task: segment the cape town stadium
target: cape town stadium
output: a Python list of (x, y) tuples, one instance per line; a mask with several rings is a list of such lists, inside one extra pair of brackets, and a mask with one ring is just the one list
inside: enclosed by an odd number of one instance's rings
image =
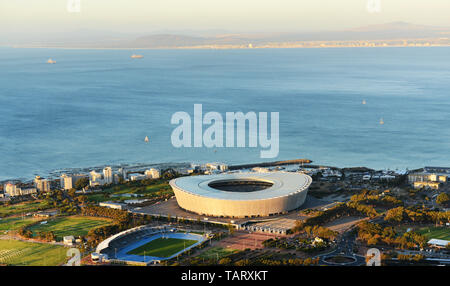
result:
[(170, 181), (170, 185), (174, 191), (178, 205), (185, 210), (202, 215), (220, 217), (232, 217), (237, 218), (267, 216), (283, 213), (299, 208), (304, 202), (306, 198), (308, 188), (313, 180), (306, 174), (287, 172), (279, 172), (257, 173), (247, 172), (249, 173), (233, 173), (213, 175), (191, 176), (177, 178)]

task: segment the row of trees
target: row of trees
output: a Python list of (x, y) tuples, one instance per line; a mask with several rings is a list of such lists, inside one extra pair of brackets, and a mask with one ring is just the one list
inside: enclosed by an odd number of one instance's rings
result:
[(398, 259), (402, 261), (412, 261), (417, 262), (421, 261), (425, 259), (425, 256), (420, 254), (413, 255), (409, 255), (399, 254), (397, 255), (397, 259)]
[(414, 232), (406, 232), (402, 235), (400, 235), (390, 226), (384, 227), (379, 224), (372, 223), (364, 221), (358, 224), (357, 230), (359, 239), (365, 242), (369, 245), (374, 245), (385, 244), (390, 246), (397, 247), (404, 249), (410, 249), (419, 247), (423, 248), (427, 246), (427, 239), (425, 236), (418, 234)]
[(76, 214), (80, 211), (79, 205), (85, 204), (87, 200), (87, 196), (79, 196), (75, 194), (75, 189), (72, 189), (66, 192), (60, 190), (56, 190), (48, 192), (44, 194), (40, 194), (39, 197), (44, 200), (44, 205), (57, 208), (61, 214), (71, 215)]
[(302, 259), (298, 258), (292, 259), (287, 259), (279, 260), (271, 258), (266, 259), (262, 258), (260, 259), (253, 259), (251, 260), (247, 259), (243, 259), (239, 260), (234, 263), (235, 266), (304, 266), (317, 265), (319, 262), (319, 258), (314, 258), (316, 259), (310, 258)]
[[(317, 265), (319, 262), (319, 258), (308, 258), (302, 259), (298, 258), (286, 259), (262, 258), (252, 259), (240, 259), (234, 262), (232, 258), (228, 257), (221, 258), (218, 262), (213, 259), (204, 260), (195, 257), (187, 260), (190, 266), (197, 265), (214, 265), (217, 263), (218, 265), (237, 266), (304, 266)], [(171, 265), (179, 265), (177, 262)]]
[(399, 223), (404, 222), (429, 223), (444, 224), (450, 222), (450, 211), (445, 212), (431, 211), (424, 209), (409, 209), (402, 207), (398, 207), (389, 210), (386, 212), (385, 219), (386, 221)]
[(444, 206), (448, 206), (450, 203), (450, 196), (446, 193), (440, 193), (436, 198), (436, 203)]
[(325, 211), (321, 211), (315, 216), (308, 219), (304, 221), (297, 221), (293, 231), (296, 232), (303, 230), (307, 226), (319, 226), (330, 222), (343, 217), (352, 216), (365, 216), (374, 217), (378, 215), (376, 211), (372, 206), (361, 204), (359, 202), (351, 201), (347, 203), (341, 203)]
[(52, 231), (44, 231), (36, 233), (36, 238), (42, 240), (50, 242), (55, 241), (56, 241), (56, 236), (54, 232)]
[(389, 208), (403, 205), (402, 201), (392, 196), (386, 195), (385, 196), (381, 196), (377, 194), (372, 194), (369, 192), (362, 192), (361, 194), (357, 194), (352, 196), (350, 199), (353, 202), (357, 202), (361, 204), (366, 204), (378, 206), (387, 207)]
[(17, 232), (19, 235), (25, 238), (32, 238), (33, 236), (33, 234), (31, 230), (30, 230), (26, 227), (21, 227)]
[(113, 219), (115, 221), (121, 223), (125, 223), (129, 221), (131, 217), (131, 216), (128, 212), (124, 210), (108, 208), (104, 207), (96, 206), (86, 206), (81, 209), (81, 214), (85, 216), (102, 217)]
[(27, 227), (29, 226), (25, 226), (21, 228), (20, 228), (17, 233), (21, 236), (28, 239), (35, 237), (37, 239), (43, 240), (46, 241), (51, 242), (56, 240), (56, 236), (54, 232), (52, 231), (46, 231), (38, 232), (34, 235), (32, 231)]
[(338, 232), (332, 230), (328, 228), (320, 226), (306, 226), (305, 225), (304, 230), (308, 237), (318, 237), (329, 240), (334, 240), (338, 236)]

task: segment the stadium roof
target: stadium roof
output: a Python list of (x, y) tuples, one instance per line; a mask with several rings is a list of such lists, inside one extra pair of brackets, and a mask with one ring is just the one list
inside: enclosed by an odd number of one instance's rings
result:
[[(304, 174), (291, 172), (274, 172), (262, 173), (247, 172), (243, 173), (233, 173), (212, 175), (200, 176), (192, 176), (182, 177), (172, 180), (170, 184), (185, 192), (204, 197), (228, 200), (260, 200), (287, 196), (307, 189), (312, 181), (311, 177)], [(268, 182), (274, 184), (266, 189), (250, 192), (233, 192), (216, 189), (209, 186), (210, 183), (216, 181), (225, 181), (228, 180), (252, 180)]]
[(450, 241), (446, 240), (436, 239), (430, 239), (428, 242), (428, 244), (444, 247), (446, 247), (450, 242)]

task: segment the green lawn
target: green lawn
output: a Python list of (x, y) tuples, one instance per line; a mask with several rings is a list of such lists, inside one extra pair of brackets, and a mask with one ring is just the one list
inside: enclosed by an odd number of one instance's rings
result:
[(105, 201), (120, 201), (132, 199), (136, 199), (134, 198), (117, 196), (117, 195), (130, 194), (138, 194), (142, 196), (135, 198), (137, 199), (147, 199), (159, 196), (166, 194), (174, 194), (170, 186), (167, 181), (162, 180), (158, 180), (150, 185), (144, 186), (132, 186), (126, 184), (113, 186), (114, 187), (107, 188), (101, 193), (97, 193), (88, 195), (88, 199), (93, 202), (99, 203)]
[(40, 209), (44, 209), (49, 207), (46, 203), (39, 201), (29, 201), (31, 202), (26, 202), (10, 205), (9, 206), (5, 205), (1, 205), (0, 208), (0, 216), (10, 216), (12, 215), (25, 213), (34, 212)]
[(31, 226), (30, 229), (35, 235), (38, 232), (46, 231), (44, 232), (53, 231), (56, 236), (58, 241), (61, 240), (65, 236), (71, 235), (76, 236), (83, 236), (87, 234), (89, 230), (94, 228), (111, 224), (112, 220), (103, 218), (99, 218), (76, 216), (70, 217), (64, 217), (48, 220), (48, 224), (39, 224)]
[(53, 266), (65, 263), (66, 259), (67, 248), (61, 246), (55, 245), (37, 243), (25, 242), (14, 240), (0, 240), (0, 264), (31, 266)]
[(19, 217), (6, 217), (8, 218), (4, 218), (0, 219), (0, 232), (1, 232), (9, 230), (16, 230), (24, 226), (34, 222), (40, 219), (38, 219), (31, 217), (23, 217), (25, 218)]
[(144, 255), (148, 256), (163, 257), (169, 257), (174, 254), (196, 243), (196, 240), (188, 240), (172, 238), (158, 238), (131, 251), (126, 254), (138, 255), (142, 256)]
[(426, 227), (418, 230), (416, 230), (416, 232), (425, 236), (429, 239), (433, 239), (431, 238), (437, 239), (450, 240), (450, 228), (446, 227)]

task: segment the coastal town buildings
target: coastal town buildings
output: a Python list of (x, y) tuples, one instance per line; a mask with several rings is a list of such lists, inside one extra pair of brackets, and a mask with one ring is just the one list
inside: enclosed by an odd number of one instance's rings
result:
[(72, 176), (71, 176), (64, 174), (60, 176), (60, 184), (62, 189), (67, 190), (72, 189), (73, 187), (73, 180)]
[(147, 178), (156, 179), (160, 178), (160, 171), (156, 169), (152, 168), (150, 169), (145, 171), (145, 173), (144, 173)]
[(110, 167), (106, 167), (103, 169), (104, 183), (107, 184), (112, 184), (114, 180), (113, 179), (113, 175), (112, 168)]
[(125, 168), (119, 168), (118, 170), (118, 174), (122, 176), (123, 180), (127, 180), (127, 172)]
[(94, 170), (89, 173), (89, 184), (91, 187), (103, 185), (104, 184), (103, 175), (100, 173), (98, 173)]
[(131, 181), (137, 181), (146, 179), (148, 177), (144, 174), (136, 173), (131, 173), (133, 174), (129, 174), (129, 177)]
[(45, 179), (40, 177), (41, 176), (36, 176), (34, 180), (34, 182), (36, 189), (40, 192), (49, 192), (50, 190), (50, 183), (49, 181)]
[(4, 187), (5, 195), (11, 197), (23, 196), (27, 195), (36, 194), (38, 189), (30, 187), (25, 187), (23, 188), (19, 187), (15, 184), (11, 183), (7, 183)]
[(84, 174), (71, 174), (73, 175), (62, 174), (60, 178), (60, 185), (62, 189), (67, 190), (74, 188), (77, 181), (83, 178), (87, 178), (88, 176)]
[(439, 189), (442, 184), (446, 184), (450, 178), (450, 168), (446, 167), (424, 167), (424, 168), (408, 174), (408, 181), (413, 187), (417, 189), (422, 188)]

